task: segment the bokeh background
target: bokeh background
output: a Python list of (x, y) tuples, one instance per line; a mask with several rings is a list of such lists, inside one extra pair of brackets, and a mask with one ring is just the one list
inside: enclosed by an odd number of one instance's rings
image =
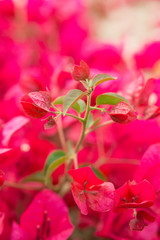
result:
[[(132, 180), (140, 160), (149, 146), (160, 142), (160, 121), (159, 117), (160, 97), (160, 13), (160, 0), (0, 0), (0, 167), (5, 173), (8, 184), (20, 181), (27, 176), (43, 169), (48, 154), (55, 149), (61, 148), (56, 126), (52, 129), (44, 130), (43, 121), (31, 119), (25, 115), (19, 100), (26, 93), (34, 91), (44, 91), (48, 89), (51, 93), (53, 100), (60, 95), (64, 95), (71, 89), (76, 88), (84, 90), (80, 83), (72, 79), (71, 74), (74, 64), (79, 65), (80, 60), (84, 60), (89, 66), (91, 70), (91, 74), (104, 73), (117, 77), (117, 80), (104, 83), (95, 89), (92, 100), (93, 106), (98, 95), (107, 92), (114, 92), (122, 95), (127, 98), (137, 111), (138, 119), (126, 126), (117, 124), (100, 129), (94, 133), (88, 135), (84, 142), (83, 148), (78, 154), (79, 164), (91, 164), (100, 169), (109, 181), (113, 182), (117, 189), (128, 180)], [(159, 239), (159, 220), (150, 225), (141, 233), (134, 233), (129, 230), (129, 215), (109, 215), (101, 216), (91, 213), (86, 217), (82, 216), (77, 209), (70, 192), (63, 196), (66, 203), (71, 210), (72, 222), (78, 226), (70, 239), (74, 240), (81, 239), (101, 239), (100, 237), (115, 239), (135, 239), (139, 240), (154, 239)], [(0, 223), (0, 239), (5, 240), (10, 239), (10, 235), (13, 221), (19, 222), (21, 215), (32, 200), (36, 193), (17, 189), (13, 186), (2, 188), (0, 200), (0, 212), (5, 213), (5, 217)], [(62, 121), (66, 139), (75, 144), (79, 136), (80, 125), (73, 119), (65, 117)], [(54, 173), (52, 177), (53, 184), (57, 184), (64, 173), (64, 166), (60, 166)], [(159, 112), (148, 112), (155, 104)], [(107, 222), (110, 217), (114, 220), (109, 228)], [(108, 120), (107, 113), (101, 122)], [(118, 219), (123, 217), (122, 224)], [(99, 115), (95, 111), (94, 118)], [(155, 210), (159, 212), (159, 204)], [(112, 227), (117, 223), (117, 228)]]

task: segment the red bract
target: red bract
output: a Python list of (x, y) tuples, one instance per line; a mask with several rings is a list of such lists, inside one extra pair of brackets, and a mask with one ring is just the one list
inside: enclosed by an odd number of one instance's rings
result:
[(151, 207), (154, 203), (156, 197), (156, 193), (152, 185), (146, 180), (141, 181), (143, 182), (137, 183), (135, 181), (129, 182), (131, 181), (126, 182), (122, 187), (118, 188), (115, 192), (115, 209), (124, 208), (146, 208)]
[(31, 117), (36, 118), (41, 118), (45, 116), (49, 110), (51, 106), (51, 102), (52, 100), (51, 96), (49, 92), (41, 91), (37, 92), (33, 92), (26, 94), (22, 97), (20, 101), (25, 112), (25, 113)]
[(72, 188), (72, 192), (74, 199), (76, 203), (80, 209), (82, 214), (87, 215), (88, 213), (88, 208), (89, 206), (92, 210), (102, 212), (106, 212), (112, 209), (113, 206), (114, 194), (115, 189), (113, 184), (109, 182), (104, 182), (96, 177), (91, 167), (86, 167), (75, 170), (70, 170), (69, 173), (72, 177), (74, 182), (71, 186)]
[[(20, 226), (14, 223), (13, 224), (11, 236), (11, 240), (23, 239), (32, 240), (38, 239), (51, 240), (51, 239), (58, 240), (65, 240), (69, 237), (73, 230), (73, 226), (70, 222), (68, 215), (68, 210), (65, 204), (61, 198), (56, 194), (48, 190), (44, 190), (37, 195), (31, 204), (27, 209), (22, 215), (20, 221)], [(19, 236), (19, 238), (16, 237)]]
[(140, 211), (137, 212), (136, 217), (136, 218), (131, 220), (129, 224), (131, 229), (131, 230), (142, 231), (144, 227), (148, 225), (147, 223), (149, 222), (153, 222), (155, 221), (155, 217), (153, 216), (149, 213), (145, 211), (140, 210)]
[(136, 218), (131, 220), (129, 224), (130, 225), (130, 229), (133, 230), (138, 231), (142, 231), (144, 227), (146, 224), (145, 224), (143, 216), (140, 215), (142, 214), (137, 213), (137, 214)]
[(145, 109), (144, 114), (144, 118), (145, 120), (150, 119), (152, 119), (158, 117), (160, 114), (160, 107), (155, 105), (151, 106), (149, 106)]
[(110, 111), (109, 114), (112, 120), (118, 123), (123, 124), (127, 124), (133, 121), (137, 118), (137, 116), (135, 112), (127, 103), (123, 102), (120, 102), (114, 106)]
[(49, 118), (48, 116), (46, 120), (45, 118), (46, 121), (44, 125), (44, 129), (49, 129), (53, 128), (56, 124), (56, 122), (54, 118), (52, 117), (54, 116), (49, 116)]
[(87, 63), (82, 60), (80, 62), (80, 66), (74, 66), (74, 69), (72, 73), (71, 73), (74, 80), (79, 81), (83, 81), (89, 78), (90, 74), (90, 70), (88, 65), (87, 64)]

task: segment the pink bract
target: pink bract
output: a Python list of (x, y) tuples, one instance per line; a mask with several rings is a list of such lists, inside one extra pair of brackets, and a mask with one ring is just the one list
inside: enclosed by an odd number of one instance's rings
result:
[(160, 171), (160, 145), (159, 143), (157, 144), (151, 145), (144, 154), (142, 158), (141, 159), (140, 164), (136, 172), (135, 173), (135, 180), (139, 182), (140, 181), (144, 179), (147, 179), (154, 187), (156, 191), (159, 191), (160, 189), (160, 177), (159, 179)]
[(147, 208), (152, 206), (153, 205), (156, 198), (156, 193), (152, 184), (145, 180), (141, 181), (143, 182), (137, 183), (133, 181), (131, 183), (130, 181), (126, 182), (123, 186), (115, 190), (115, 209), (132, 208)]
[(74, 182), (72, 184), (72, 192), (74, 199), (76, 203), (80, 209), (82, 214), (87, 215), (88, 213), (88, 207), (95, 211), (106, 212), (112, 209), (113, 205), (114, 197), (114, 186), (112, 183), (108, 182), (104, 182), (96, 177), (91, 167), (85, 167), (75, 170), (70, 170), (69, 173), (72, 177)]
[(11, 235), (12, 236), (11, 240), (15, 240), (18, 233), (22, 237), (26, 237), (28, 234), (28, 238), (23, 238), (29, 240), (33, 240), (39, 237), (43, 237), (46, 240), (66, 240), (71, 234), (73, 230), (73, 227), (69, 220), (68, 211), (67, 207), (64, 202), (57, 194), (52, 192), (49, 190), (44, 190), (38, 194), (33, 201), (25, 211), (22, 215), (20, 219), (20, 226), (18, 226), (14, 222)]

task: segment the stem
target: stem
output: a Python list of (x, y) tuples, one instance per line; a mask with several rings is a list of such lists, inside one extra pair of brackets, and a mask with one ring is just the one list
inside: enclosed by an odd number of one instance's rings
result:
[(85, 116), (82, 123), (82, 129), (80, 138), (75, 148), (75, 153), (76, 153), (78, 152), (82, 142), (85, 137), (85, 132), (87, 121), (89, 115), (90, 109), (91, 94), (91, 92), (87, 97), (87, 107)]
[(77, 156), (76, 153), (73, 159), (75, 169), (78, 169), (78, 165)]
[[(64, 115), (69, 116), (78, 120), (82, 122), (83, 122), (83, 118), (76, 116), (72, 114), (67, 113)], [(50, 113), (56, 114), (59, 115), (57, 114), (63, 115), (63, 112), (59, 111), (61, 110), (57, 108), (53, 105), (53, 109), (54, 107), (57, 111), (58, 112), (50, 111)]]
[(107, 121), (97, 126), (96, 126), (93, 128), (89, 130), (85, 133), (85, 136), (95, 130), (101, 127), (109, 125), (115, 122), (111, 120), (110, 120), (108, 121)]
[(62, 124), (61, 115), (57, 120), (58, 133), (59, 135), (60, 140), (62, 147), (63, 148), (65, 152), (67, 152), (67, 148), (64, 134)]
[(56, 106), (55, 108), (55, 105), (52, 105), (53, 108), (59, 112), (60, 112), (60, 108), (59, 110)]
[[(78, 120), (82, 122), (84, 121), (84, 119), (80, 117), (70, 114), (67, 113), (64, 115), (69, 116)], [(63, 113), (62, 112), (62, 114), (63, 114)]]
[[(78, 120), (82, 122), (83, 122), (83, 118), (82, 118), (71, 114), (67, 113), (64, 115), (69, 116)], [(56, 114), (59, 115), (57, 114), (62, 115), (63, 115), (63, 112), (56, 112), (50, 111), (50, 113)]]
[(37, 190), (38, 191), (43, 189), (45, 187), (43, 186), (34, 186), (34, 188), (32, 184), (32, 186), (26, 184), (13, 182), (5, 181), (4, 186), (5, 186), (18, 189), (26, 190), (30, 190), (34, 191)]
[(107, 111), (104, 109), (106, 108), (100, 108), (95, 106), (91, 106), (90, 108), (91, 112), (93, 110), (99, 110), (103, 112)]

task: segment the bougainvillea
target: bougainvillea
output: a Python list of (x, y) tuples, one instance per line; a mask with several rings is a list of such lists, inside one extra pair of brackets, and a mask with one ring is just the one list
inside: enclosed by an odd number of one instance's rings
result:
[(121, 240), (156, 240), (160, 239), (160, 136), (160, 45), (159, 34), (160, 26), (159, 16), (160, 2), (148, 0), (104, 1), (61, 0), (57, 1), (47, 0), (6, 0), (0, 2), (0, 197), (0, 240), (98, 240), (102, 239)]

